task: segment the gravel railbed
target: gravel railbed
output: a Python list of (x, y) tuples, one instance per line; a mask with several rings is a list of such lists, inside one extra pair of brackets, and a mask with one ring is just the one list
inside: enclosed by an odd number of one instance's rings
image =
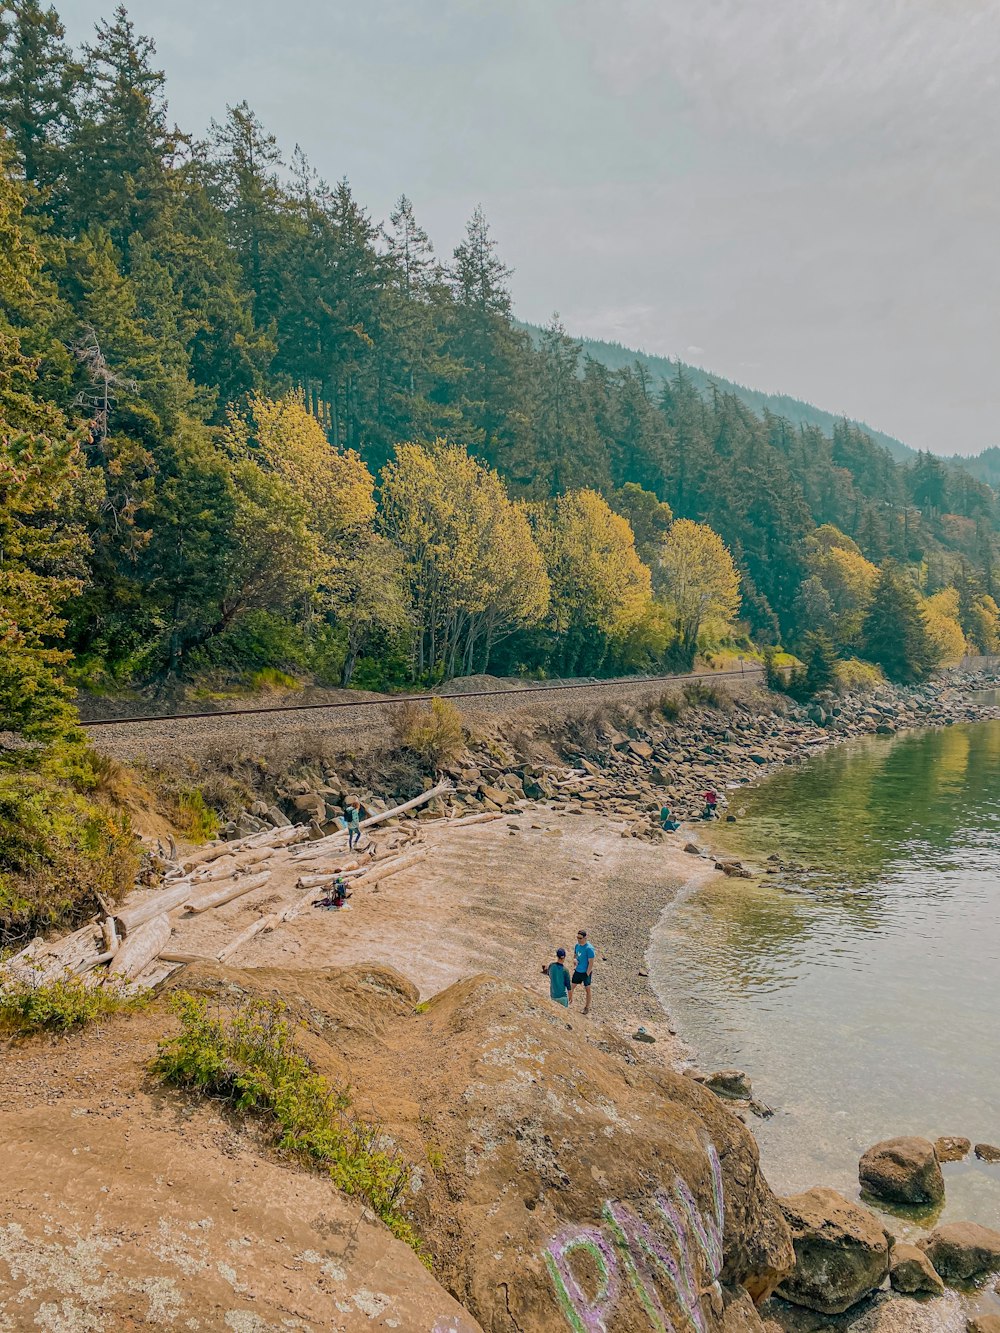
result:
[[(354, 753), (370, 751), (390, 739), (402, 705), (398, 702), (364, 702), (345, 708), (314, 708), (304, 711), (232, 714), (221, 713), (206, 718), (175, 717), (155, 721), (111, 723), (89, 729), (88, 737), (97, 750), (126, 762), (184, 757), (196, 758), (232, 750), (254, 750), (266, 755), (270, 746), (299, 738), (310, 743), (322, 739)], [(472, 698), (458, 694), (447, 697), (459, 709), (468, 727), (500, 717), (553, 720), (585, 710), (623, 704), (639, 705), (653, 701), (674, 688), (679, 692), (691, 677), (623, 680), (538, 691), (525, 696), (525, 691), (515, 689)], [(718, 688), (737, 693), (759, 685), (763, 674), (759, 669), (748, 669), (743, 677), (708, 674), (703, 678)]]

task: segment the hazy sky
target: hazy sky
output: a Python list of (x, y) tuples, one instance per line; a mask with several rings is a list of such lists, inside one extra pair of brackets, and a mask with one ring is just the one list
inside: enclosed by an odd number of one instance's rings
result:
[[(129, 12), (156, 41), (176, 121), (195, 133), (245, 97), (289, 152), (298, 142), (328, 180), (347, 175), (361, 201), (380, 219), (404, 190), (442, 255), (450, 252), (475, 204), (482, 202), (513, 276), (516, 313), (543, 322), (557, 309), (569, 330), (686, 359), (755, 387), (792, 394), (863, 419), (919, 448), (968, 453), (1000, 442), (1000, 9), (998, 0), (403, 0), (132, 0)], [(54, 0), (74, 41), (84, 38), (112, 0)]]

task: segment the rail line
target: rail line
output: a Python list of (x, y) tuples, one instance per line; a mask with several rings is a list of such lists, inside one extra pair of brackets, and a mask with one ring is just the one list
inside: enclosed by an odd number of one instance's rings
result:
[(304, 712), (319, 710), (341, 710), (378, 707), (392, 707), (429, 702), (434, 698), (442, 698), (454, 702), (478, 698), (496, 698), (507, 695), (546, 694), (563, 690), (597, 689), (617, 685), (650, 685), (741, 677), (763, 677), (764, 667), (751, 666), (740, 670), (695, 672), (682, 675), (650, 676), (633, 676), (600, 680), (591, 678), (540, 685), (464, 692), (409, 695), (370, 700), (350, 700), (175, 713), (146, 715), (135, 717), (110, 717), (81, 721), (82, 727), (128, 726), (146, 723)]

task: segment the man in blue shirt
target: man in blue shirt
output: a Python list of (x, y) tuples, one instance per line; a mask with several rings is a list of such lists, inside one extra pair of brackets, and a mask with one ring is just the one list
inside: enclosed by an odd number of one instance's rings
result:
[(556, 1002), (568, 1009), (571, 984), (571, 976), (565, 964), (566, 950), (560, 947), (556, 951), (556, 961), (542, 967), (548, 976), (550, 984), (550, 997)]
[(584, 1015), (590, 1013), (592, 972), (595, 956), (595, 948), (588, 942), (586, 930), (580, 930), (577, 936), (577, 942), (574, 948), (575, 963), (570, 996), (570, 1001), (578, 985), (583, 985), (585, 989), (585, 998)]

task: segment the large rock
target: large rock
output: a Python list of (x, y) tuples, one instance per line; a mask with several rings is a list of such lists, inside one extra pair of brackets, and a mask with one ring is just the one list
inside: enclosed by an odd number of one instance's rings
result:
[(711, 1333), (760, 1333), (750, 1298), (765, 1298), (795, 1262), (788, 1227), (761, 1173), (754, 1139), (724, 1103), (699, 1085), (648, 1060), (635, 1042), (518, 987), (484, 975), (457, 982), (418, 1008), (416, 991), (387, 968), (368, 966), (344, 970), (229, 972), (198, 967), (184, 974), (185, 988), (207, 988), (230, 1004), (233, 985), (282, 994), (308, 1056), (335, 1087), (350, 1084), (358, 1107), (376, 1106), (385, 1137), (402, 1159), (414, 1163), (402, 1202), (433, 1254), (435, 1275), (487, 1330), (555, 1331), (570, 1325), (638, 1333), (651, 1327), (649, 1308), (665, 1326)]
[(919, 1243), (937, 1271), (947, 1281), (963, 1281), (983, 1273), (1000, 1270), (1000, 1232), (975, 1223), (960, 1222), (943, 1224)]
[(1000, 1315), (992, 1313), (983, 1313), (969, 1319), (967, 1323), (967, 1333), (1000, 1333)]
[(859, 1162), (859, 1178), (862, 1188), (877, 1198), (891, 1202), (913, 1205), (939, 1204), (944, 1198), (944, 1181), (933, 1144), (928, 1140), (918, 1137), (901, 1137), (878, 1143), (866, 1151)]
[(870, 1210), (849, 1201), (832, 1189), (816, 1188), (778, 1201), (791, 1230), (795, 1256), (795, 1271), (779, 1286), (777, 1294), (785, 1300), (825, 1314), (839, 1314), (882, 1285), (889, 1272), (890, 1237)]
[(927, 1256), (917, 1245), (899, 1242), (892, 1247), (890, 1262), (890, 1282), (893, 1289), (908, 1294), (928, 1293), (941, 1294), (944, 1290), (944, 1284)]

